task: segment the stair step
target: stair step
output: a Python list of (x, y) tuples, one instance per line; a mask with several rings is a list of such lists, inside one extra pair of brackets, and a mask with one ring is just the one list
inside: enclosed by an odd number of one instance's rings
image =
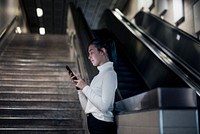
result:
[(62, 127), (42, 128), (34, 127), (36, 128), (31, 127), (33, 128), (0, 128), (0, 133), (3, 134), (85, 134), (85, 130), (81, 128), (80, 129), (76, 128), (70, 128)]
[[(45, 53), (54, 52), (54, 54), (57, 50), (58, 52), (60, 51), (64, 51), (66, 53), (70, 52), (68, 51), (71, 47), (71, 46), (67, 44), (65, 45), (61, 44), (63, 45), (57, 45), (57, 46), (49, 44), (47, 45), (30, 45), (16, 44), (18, 45), (14, 44), (11, 43), (7, 48), (6, 50), (3, 50), (7, 52), (8, 51), (16, 51), (16, 52), (20, 51), (24, 52), (29, 51), (33, 51), (40, 52), (40, 53), (44, 51)], [(60, 54), (59, 52), (58, 54)]]
[(10, 57), (12, 59), (20, 58), (20, 56), (23, 60), (23, 58), (27, 59), (25, 58), (39, 59), (37, 58), (41, 59), (39, 58), (44, 59), (54, 59), (58, 58), (56, 59), (60, 60), (59, 58), (63, 59), (65, 56), (65, 59), (70, 59), (70, 54), (72, 54), (66, 51), (67, 50), (52, 51), (46, 50), (42, 51), (38, 50), (37, 51), (31, 50), (33, 51), (26, 50), (28, 51), (24, 50), (20, 50), (16, 51), (17, 50), (9, 51), (11, 50), (7, 50), (3, 52), (2, 57), (5, 57), (0, 59), (3, 59), (7, 57)]
[(14, 102), (12, 101), (21, 102), (66, 102), (70, 101), (73, 102), (74, 100), (69, 99), (65, 100), (51, 99), (52, 100), (48, 99), (17, 99), (19, 100), (13, 99), (1, 99), (0, 101), (4, 102), (2, 101)]
[(37, 118), (29, 117), (31, 118), (23, 117), (25, 118), (21, 117), (23, 118), (12, 118), (0, 119), (0, 128), (9, 127), (7, 126), (14, 127), (29, 127), (29, 128), (37, 126), (38, 128), (54, 127), (61, 127), (78, 128), (82, 128), (82, 119), (78, 118), (62, 118), (58, 119), (52, 118)]
[(29, 100), (25, 99), (5, 99), (0, 101), (0, 107), (11, 107), (9, 108), (16, 107), (25, 107), (29, 106), (30, 108), (30, 105), (34, 107), (47, 107), (52, 106), (50, 107), (55, 107), (57, 108), (58, 106), (65, 107), (75, 107), (79, 106), (79, 101), (77, 100), (69, 100), (71, 99), (62, 100), (54, 99), (50, 100), (44, 99), (46, 100), (42, 99), (27, 99)]
[(1, 60), (0, 65), (0, 66), (4, 65), (5, 66), (11, 66), (15, 65), (26, 66), (41, 66), (45, 67), (43, 66), (54, 67), (64, 67), (70, 63), (68, 61), (64, 62), (41, 62), (43, 61), (37, 62), (29, 62), (15, 61), (8, 61), (4, 60), (6, 61)]
[(142, 86), (140, 84), (136, 83), (122, 83), (124, 82), (120, 83), (119, 82), (118, 86), (130, 89), (131, 88), (140, 88)]
[(32, 100), (34, 99), (30, 100), (16, 100), (8, 99), (6, 100), (1, 100), (0, 103), (0, 109), (11, 109), (15, 110), (16, 109), (25, 109), (29, 110), (29, 109), (33, 110), (31, 109), (37, 109), (41, 110), (45, 109), (50, 110), (48, 109), (53, 110), (57, 110), (65, 108), (80, 108), (80, 104), (78, 100)]
[(8, 57), (9, 58), (1, 57), (0, 57), (0, 61), (5, 62), (13, 62), (17, 63), (15, 62), (24, 63), (28, 63), (43, 62), (47, 63), (50, 62), (68, 62), (71, 60), (69, 58), (63, 57), (61, 58), (63, 59), (59, 59), (59, 57), (49, 58), (45, 57), (47, 58), (39, 59), (28, 58), (30, 59), (26, 58), (27, 59), (23, 58), (10, 57), (12, 58)]
[(18, 93), (0, 93), (0, 100), (4, 100), (5, 98), (5, 100), (10, 98), (11, 99), (17, 100), (20, 99), (24, 100), (29, 99), (34, 100), (36, 99), (41, 100), (45, 99), (46, 100), (69, 100), (67, 99), (73, 100), (77, 100), (78, 98), (77, 94), (32, 94), (28, 93), (30, 94)]
[[(61, 91), (63, 92), (55, 91), (26, 91), (28, 90), (22, 91), (9, 91), (5, 90), (7, 91), (3, 90), (5, 91), (0, 90), (0, 94), (27, 94), (38, 95), (36, 94), (45, 95), (57, 95), (64, 94), (62, 95), (67, 94), (65, 95), (71, 94), (75, 94), (75, 90), (73, 89), (70, 91), (69, 91), (65, 89), (67, 91), (69, 92), (67, 92)], [(2, 89), (1, 87), (0, 89)]]
[(70, 65), (69, 63), (64, 66), (56, 67), (40, 66), (21, 66), (17, 65), (9, 66), (0, 66), (0, 71), (1, 73), (8, 72), (21, 71), (23, 74), (23, 71), (36, 71), (36, 73), (38, 72), (42, 73), (40, 72), (53, 72), (51, 73), (56, 72), (54, 73), (62, 72), (66, 72), (66, 70), (65, 66), (67, 65), (71, 68), (74, 70), (72, 71), (76, 70), (73, 65)]
[[(48, 61), (58, 61), (56, 60), (63, 61), (68, 61), (72, 60), (68, 57), (70, 56), (65, 55), (67, 56), (61, 56), (54, 54), (49, 55), (47, 54), (39, 55), (35, 53), (36, 54), (31, 53), (31, 56), (28, 52), (25, 56), (25, 54), (21, 55), (19, 54), (15, 54), (13, 58), (13, 54), (10, 54), (6, 53), (0, 57), (3, 57), (1, 58), (0, 59), (5, 59), (3, 60), (7, 59), (11, 61), (16, 59), (17, 60), (33, 60)], [(47, 58), (48, 56), (48, 60)]]
[(62, 88), (71, 88), (76, 86), (71, 82), (68, 81), (64, 82), (47, 81), (30, 81), (32, 82), (28, 81), (8, 81), (4, 80), (6, 81), (1, 81), (1, 86), (8, 86), (23, 87), (34, 87), (38, 88), (47, 87)]
[(9, 118), (9, 119), (13, 117), (18, 118), (26, 117), (33, 118), (64, 118), (62, 119), (67, 118), (81, 118), (81, 116), (82, 112), (80, 108), (78, 109), (66, 108), (64, 109), (0, 109), (1, 112), (0, 119), (5, 119)]
[(129, 71), (127, 71), (127, 70), (123, 72), (116, 70), (120, 73), (116, 74), (120, 77), (132, 77), (133, 75), (133, 73)]
[[(53, 71), (43, 70), (44, 71), (40, 70), (27, 70), (29, 69), (22, 71), (24, 70), (19, 70), (15, 71), (17, 70), (3, 71), (0, 70), (0, 74), (3, 75), (14, 75), (12, 76), (17, 75), (23, 76), (21, 75), (34, 76), (39, 76), (37, 75), (42, 76), (53, 76), (51, 75), (57, 76), (61, 76), (65, 75), (63, 76), (68, 76), (66, 69), (62, 68), (63, 69), (59, 72), (56, 72), (56, 69), (55, 71), (51, 70)], [(64, 72), (61, 72), (62, 71)]]
[(20, 87), (4, 86), (0, 86), (0, 93), (18, 92), (22, 92), (24, 93), (28, 92), (33, 93), (42, 93), (40, 94), (48, 92), (49, 93), (74, 93), (76, 92), (75, 87), (67, 88), (67, 90), (65, 86), (65, 88), (61, 88), (47, 87), (38, 88), (32, 87)]
[(46, 82), (51, 81), (70, 81), (70, 76), (68, 74), (66, 75), (61, 74), (63, 75), (61, 77), (58, 73), (58, 75), (52, 75), (50, 74), (45, 76), (37, 75), (31, 76), (30, 74), (28, 75), (16, 75), (12, 74), (14, 75), (1, 75), (0, 77), (0, 81), (3, 80), (10, 81), (8, 80), (21, 81), (48, 81)]
[[(58, 67), (60, 66), (53, 67), (55, 66), (27, 66), (17, 65), (9, 66), (11, 65), (7, 66), (0, 66), (0, 70), (4, 71), (8, 70), (6, 71), (19, 70), (41, 70), (45, 71), (48, 70), (46, 71), (50, 70), (53, 71), (51, 70), (58, 71), (61, 69), (63, 69), (65, 68), (65, 65), (64, 68), (63, 67), (63, 66)], [(72, 68), (76, 67), (74, 66), (76, 65), (72, 62), (73, 63), (69, 62), (66, 64), (67, 65)]]
[(62, 49), (66, 50), (70, 49), (71, 45), (67, 42), (63, 42), (65, 43), (64, 45), (62, 41), (61, 43), (60, 41), (59, 44), (57, 40), (56, 45), (54, 41), (49, 42), (45, 42), (49, 44), (47, 44), (43, 43), (41, 39), (36, 45), (34, 42), (36, 40), (33, 40), (33, 42), (28, 42), (27, 44), (25, 39), (23, 39), (23, 45), (22, 43), (18, 43), (19, 42), (17, 41), (21, 42), (15, 38), (15, 42), (17, 42), (17, 43), (13, 43), (12, 41), (8, 47), (9, 48), (14, 48), (23, 49), (27, 48), (36, 49), (51, 49), (56, 50), (60, 49), (64, 50)]
[(2, 82), (2, 86), (5, 87), (12, 87), (21, 88), (19, 87), (24, 88), (58, 88), (58, 90), (61, 89), (66, 88), (66, 90), (70, 88), (70, 89), (72, 88), (76, 89), (75, 88), (74, 84), (71, 84), (67, 85), (69, 84), (61, 85), (44, 85), (40, 84), (42, 85), (26, 84), (27, 85), (23, 84), (11, 83), (6, 83), (5, 81), (4, 85)]
[(118, 76), (118, 82), (123, 82), (130, 83), (133, 82), (131, 83), (136, 83), (137, 79), (134, 77), (126, 77)]
[[(69, 54), (71, 53), (69, 53), (65, 50), (54, 51), (44, 50), (45, 51), (37, 50), (33, 51), (35, 50), (28, 51), (30, 50), (17, 50), (19, 51), (13, 50), (6, 50), (2, 55), (2, 57), (6, 56), (8, 57), (15, 58), (18, 56), (24, 57), (23, 58), (27, 56), (28, 57), (33, 57), (33, 59), (40, 57), (42, 57), (46, 59), (50, 58), (50, 59), (54, 57), (66, 57), (67, 60), (69, 58)], [(12, 56), (16, 56), (16, 57), (12, 57)], [(46, 56), (51, 56), (49, 57)]]

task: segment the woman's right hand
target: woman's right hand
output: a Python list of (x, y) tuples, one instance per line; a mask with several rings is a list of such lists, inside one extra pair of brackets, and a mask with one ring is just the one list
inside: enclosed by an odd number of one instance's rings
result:
[(87, 86), (86, 82), (82, 79), (79, 77), (78, 78), (78, 79), (73, 81), (76, 83), (76, 87), (81, 88), (79, 89), (83, 89), (86, 85)]

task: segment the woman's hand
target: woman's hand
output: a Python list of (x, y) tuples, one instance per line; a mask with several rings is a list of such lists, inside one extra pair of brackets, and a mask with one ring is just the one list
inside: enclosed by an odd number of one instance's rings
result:
[(80, 75), (78, 75), (78, 76), (73, 73), (74, 74), (70, 74), (71, 80), (76, 84), (76, 88), (77, 87), (80, 89), (82, 89), (87, 85), (84, 80), (80, 78)]
[(78, 79), (73, 81), (76, 83), (76, 87), (81, 88), (79, 89), (83, 89), (86, 85), (87, 87), (87, 85), (84, 80), (78, 77)]

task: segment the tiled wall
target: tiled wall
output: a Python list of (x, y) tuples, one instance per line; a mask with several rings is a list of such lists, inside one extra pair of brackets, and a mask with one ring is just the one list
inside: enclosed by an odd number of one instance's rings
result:
[(118, 134), (159, 134), (159, 111), (150, 111), (148, 112), (143, 112), (127, 114), (119, 115), (117, 119), (118, 127)]
[(196, 110), (153, 110), (151, 111), (139, 112), (135, 113), (123, 114), (117, 116), (118, 132), (118, 134), (199, 134), (197, 128), (197, 117)]

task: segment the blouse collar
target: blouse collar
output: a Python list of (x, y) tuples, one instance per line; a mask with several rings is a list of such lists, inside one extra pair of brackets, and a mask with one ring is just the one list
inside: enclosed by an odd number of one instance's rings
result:
[(109, 62), (111, 61), (107, 62), (97, 67), (97, 69), (100, 71), (98, 72), (102, 72), (107, 69), (113, 69), (113, 62)]

